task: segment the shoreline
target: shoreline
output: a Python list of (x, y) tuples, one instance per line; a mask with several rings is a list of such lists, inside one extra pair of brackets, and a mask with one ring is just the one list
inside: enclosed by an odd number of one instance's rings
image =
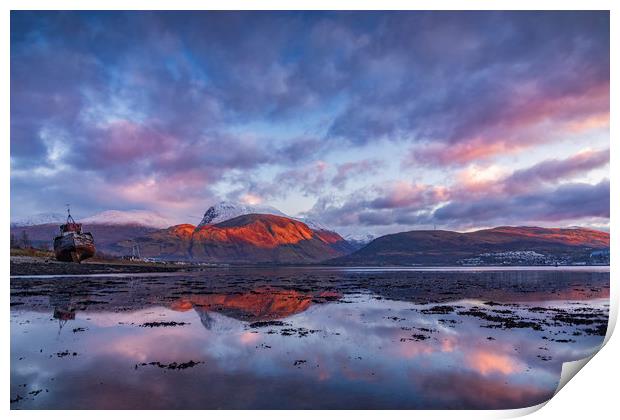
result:
[(56, 261), (53, 257), (10, 255), (10, 278), (16, 278), (46, 276), (77, 276), (100, 275), (114, 275), (146, 273), (187, 273), (205, 271), (212, 269), (293, 269), (297, 268), (357, 272), (390, 271), (549, 271), (609, 271), (609, 265), (527, 266), (516, 265), (490, 266), (337, 266), (317, 264), (307, 265), (290, 265), (260, 264), (252, 265), (244, 264), (236, 265), (232, 264), (220, 265), (195, 265), (190, 263), (183, 265), (168, 264), (164, 263), (117, 260), (104, 260), (96, 259), (84, 261), (80, 264)]
[(171, 273), (178, 272), (195, 271), (195, 267), (190, 265), (186, 266), (173, 266), (157, 263), (148, 263), (125, 261), (120, 260), (116, 261), (107, 261), (103, 260), (85, 261), (80, 264), (56, 261), (52, 258), (29, 256), (12, 256), (10, 258), (10, 276), (41, 276), (110, 274), (154, 273)]

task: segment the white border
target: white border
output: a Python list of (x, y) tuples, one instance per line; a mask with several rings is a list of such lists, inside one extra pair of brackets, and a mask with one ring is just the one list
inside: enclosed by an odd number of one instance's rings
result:
[[(608, 0), (594, 0), (584, 1), (566, 0), (561, 2), (524, 0), (520, 1), (486, 0), (401, 1), (391, 0), (374, 1), (356, 0), (299, 0), (295, 1), (269, 0), (256, 1), (232, 0), (225, 2), (181, 0), (153, 0), (149, 1), (93, 0), (88, 1), (68, 0), (4, 0), (2, 4), (3, 12), (0, 19), (2, 55), (5, 59), (0, 70), (1, 74), (0, 91), (4, 93), (1, 116), (3, 131), (2, 154), (0, 168), (2, 172), (1, 194), (9, 203), (10, 167), (9, 140), (10, 74), (9, 70), (10, 32), (10, 10), (84, 10), (88, 9), (103, 10), (232, 10), (237, 9), (268, 10), (404, 10), (409, 9), (430, 10), (611, 10), (611, 75), (617, 74), (619, 68), (617, 48), (620, 2)], [(347, 411), (323, 412), (307, 411), (293, 412), (285, 411), (217, 412), (217, 418), (229, 419), (246, 414), (259, 419), (287, 418), (291, 416), (300, 419), (322, 416), (334, 416), (361, 419), (381, 417), (404, 418), (412, 415), (427, 418), (505, 418), (528, 414), (546, 405), (544, 409), (532, 414), (533, 418), (544, 416), (571, 418), (609, 418), (611, 413), (617, 412), (617, 394), (616, 389), (620, 349), (619, 340), (615, 338), (609, 341), (599, 354), (585, 367), (578, 380), (572, 381), (547, 404), (527, 409), (499, 411)], [(6, 281), (1, 298), (4, 315), (9, 313), (8, 260), (9, 251), (8, 247), (10, 210), (10, 204), (1, 207), (4, 222), (0, 224), (2, 266)], [(40, 415), (55, 419), (86, 415), (92, 418), (103, 418), (112, 414), (104, 411), (11, 411), (9, 415), (15, 418), (28, 418)], [(0, 392), (5, 398), (5, 410), (10, 410), (9, 397), (9, 324), (6, 319), (2, 325), (4, 340), (2, 348), (2, 364), (4, 375)], [(619, 187), (616, 182), (620, 160), (617, 147), (611, 146), (611, 197), (620, 197)], [(616, 259), (612, 257), (611, 276), (611, 303), (610, 324), (615, 325), (618, 312), (618, 292), (615, 286)], [(611, 122), (610, 139), (617, 138), (617, 107), (618, 89), (612, 77)], [(179, 412), (158, 411), (141, 414), (161, 418), (180, 415), (195, 417), (213, 416), (214, 412), (187, 411)], [(620, 238), (613, 222), (618, 210), (618, 200), (611, 200), (611, 249), (614, 256)], [(123, 415), (130, 412), (119, 412)]]

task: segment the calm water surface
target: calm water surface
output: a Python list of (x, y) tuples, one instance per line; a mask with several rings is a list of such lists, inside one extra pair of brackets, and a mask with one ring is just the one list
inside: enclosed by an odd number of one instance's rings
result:
[(293, 408), (410, 408), (518, 408), (540, 403), (554, 395), (563, 362), (589, 356), (602, 342), (607, 326), (609, 303), (609, 272), (605, 270), (429, 271), (282, 269), (224, 269), (172, 276), (81, 277), (61, 278), (11, 278), (11, 409), (234, 408), (276, 409)]

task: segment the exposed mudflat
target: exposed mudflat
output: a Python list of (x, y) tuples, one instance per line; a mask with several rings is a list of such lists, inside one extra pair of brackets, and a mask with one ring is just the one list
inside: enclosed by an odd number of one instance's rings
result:
[(118, 408), (351, 408), (434, 408), (518, 408), (540, 403), (554, 395), (563, 362), (585, 357), (597, 349), (606, 333), (609, 308), (609, 272), (577, 271), (492, 271), (444, 272), (378, 271), (365, 272), (304, 268), (232, 268), (165, 276), (142, 274), (106, 277), (11, 278), (11, 408)]
[(79, 264), (57, 261), (53, 258), (49, 258), (22, 256), (11, 256), (10, 265), (10, 276), (58, 275), (82, 275), (97, 274), (130, 273), (171, 272), (188, 271), (190, 268), (186, 266), (169, 266), (162, 264), (139, 264), (128, 262), (112, 262), (108, 263), (85, 261)]

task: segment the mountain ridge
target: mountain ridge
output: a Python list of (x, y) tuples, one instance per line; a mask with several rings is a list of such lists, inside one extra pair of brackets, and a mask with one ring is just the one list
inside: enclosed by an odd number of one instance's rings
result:
[[(442, 264), (461, 265), (465, 262), (475, 263), (477, 257), (482, 266), (486, 259), (496, 259), (504, 262), (519, 258), (536, 262), (556, 260), (556, 262), (574, 258), (587, 259), (593, 250), (605, 249), (609, 247), (609, 233), (583, 228), (575, 229), (501, 226), (494, 228), (462, 233), (442, 230), (417, 230), (385, 235), (375, 239), (367, 245), (349, 255), (331, 260), (328, 264), (359, 265), (438, 265)], [(522, 253), (513, 255), (508, 253)]]

